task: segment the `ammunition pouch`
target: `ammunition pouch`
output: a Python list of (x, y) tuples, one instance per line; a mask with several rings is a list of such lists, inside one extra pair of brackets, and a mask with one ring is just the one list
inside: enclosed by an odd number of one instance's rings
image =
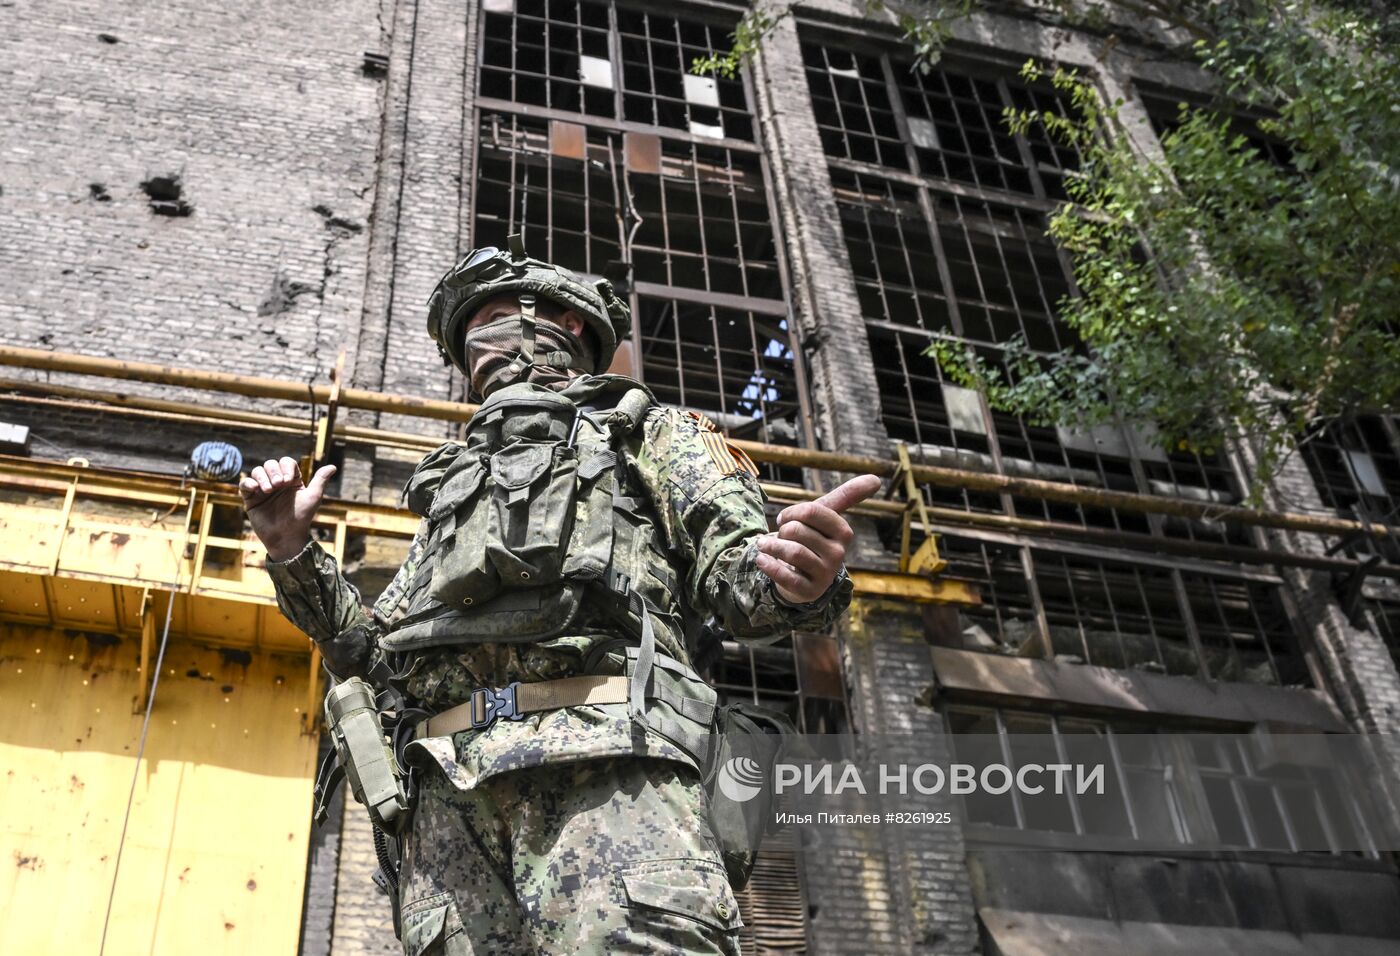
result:
[(374, 826), (391, 834), (397, 833), (405, 822), (410, 803), (402, 772), (386, 737), (373, 690), (361, 678), (351, 678), (332, 688), (325, 699), (326, 722), (337, 757), (356, 800), (366, 807)]
[(640, 426), (653, 402), (649, 393), (626, 378), (612, 377), (584, 380), (575, 391), (556, 392), (527, 383), (500, 388), (483, 402), (469, 425), (465, 445), (448, 444), (423, 460), (404, 492), (407, 504), (428, 521), (423, 552), (404, 590), (405, 614), (380, 641), (385, 651), (400, 652), (460, 643), (533, 643), (559, 636), (573, 623), (588, 592), (619, 578), (629, 581), (655, 606), (670, 607), (679, 586), (644, 500), (628, 495), (626, 442)]

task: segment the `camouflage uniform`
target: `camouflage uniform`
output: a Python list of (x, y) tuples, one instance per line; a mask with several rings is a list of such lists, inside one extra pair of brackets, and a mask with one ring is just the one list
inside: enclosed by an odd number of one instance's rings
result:
[[(690, 756), (654, 731), (635, 736), (624, 703), (548, 711), (410, 745), (409, 759), (440, 772), (420, 773), (415, 817), (406, 838), (401, 898), (404, 946), (410, 955), (442, 949), (453, 953), (592, 952), (737, 953), (738, 910), (706, 817), (698, 770)], [(629, 457), (681, 579), (678, 599), (701, 616), (712, 616), (725, 634), (754, 643), (772, 643), (794, 629), (825, 630), (849, 602), (851, 586), (844, 569), (821, 599), (801, 606), (785, 603), (756, 564), (756, 536), (767, 531), (762, 494), (752, 476), (725, 458), (713, 432), (675, 409), (654, 407), (628, 445)], [(589, 655), (624, 636), (603, 612), (584, 608), (570, 634), (534, 644), (469, 644), (415, 651), (407, 690), (432, 710), (463, 704), (474, 687), (556, 679), (584, 673), (622, 673), (621, 654)], [(402, 613), (403, 588), (392, 584), (368, 614), (328, 553), (313, 541), (297, 557), (267, 564), (284, 614), (319, 643), (329, 668), (341, 677), (365, 674), (372, 649)], [(684, 663), (690, 660), (672, 628), (657, 628), (658, 649)], [(411, 546), (407, 564), (415, 562), (425, 540), (426, 522)]]

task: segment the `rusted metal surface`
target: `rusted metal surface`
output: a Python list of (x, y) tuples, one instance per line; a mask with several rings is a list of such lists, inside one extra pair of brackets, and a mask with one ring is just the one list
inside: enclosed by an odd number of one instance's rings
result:
[[(156, 364), (0, 345), (0, 364), (11, 366), (98, 376), (217, 391), (253, 397), (326, 404), (330, 397), (331, 387), (256, 376), (172, 367)], [(465, 420), (475, 411), (476, 405), (409, 396), (395, 395), (359, 389), (344, 389), (341, 394), (342, 405), (349, 407), (455, 421)]]
[(550, 147), (553, 154), (560, 157), (582, 161), (586, 159), (586, 129), (581, 124), (553, 119), (550, 123)]
[(625, 164), (628, 172), (655, 175), (661, 172), (661, 151), (660, 138), (652, 133), (629, 131), (624, 134), (624, 144)]
[(795, 633), (793, 637), (793, 647), (800, 690), (804, 698), (821, 698), (840, 701), (845, 700), (839, 647), (835, 639), (826, 635)]

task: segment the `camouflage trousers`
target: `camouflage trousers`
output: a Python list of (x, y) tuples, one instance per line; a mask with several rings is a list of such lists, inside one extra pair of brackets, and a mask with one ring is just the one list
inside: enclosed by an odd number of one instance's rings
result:
[(704, 791), (693, 769), (671, 761), (638, 757), (601, 757), (501, 773), (464, 792), (433, 767), (422, 774), (412, 826), (404, 839), (401, 900), (402, 938), (407, 956), (434, 954), (500, 954), (504, 956), (623, 953), (739, 955), (740, 914), (707, 818)]

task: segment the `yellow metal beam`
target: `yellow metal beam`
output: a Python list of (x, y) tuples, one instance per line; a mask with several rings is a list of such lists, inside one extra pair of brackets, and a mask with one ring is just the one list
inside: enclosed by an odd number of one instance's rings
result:
[[(193, 569), (187, 588), (190, 593), (194, 593), (199, 589), (205, 560), (209, 531), (212, 521), (214, 506), (207, 492), (196, 496), (196, 501), (202, 500), (202, 506), (197, 506), (200, 513), (200, 521), (198, 534), (192, 554), (193, 562)], [(240, 548), (244, 542), (240, 542)]]
[(153, 596), (150, 588), (143, 588), (140, 609), (141, 631), (141, 643), (139, 672), (140, 680), (140, 692), (137, 696), (133, 711), (143, 713), (148, 702), (153, 677), (151, 669), (151, 654), (154, 646), (156, 625)]
[(869, 597), (882, 597), (923, 604), (945, 604), (978, 605), (982, 603), (979, 591), (971, 583), (949, 579), (932, 580), (920, 575), (857, 569), (849, 571), (857, 595)]

